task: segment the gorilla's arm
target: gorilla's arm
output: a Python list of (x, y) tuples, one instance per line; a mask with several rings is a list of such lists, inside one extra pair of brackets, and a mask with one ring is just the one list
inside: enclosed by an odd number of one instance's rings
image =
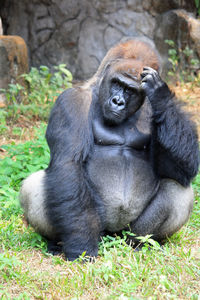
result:
[(88, 116), (87, 105), (80, 96), (84, 98), (90, 97), (82, 92), (82, 94), (75, 89), (70, 89), (59, 96), (51, 113), (47, 130), (46, 137), (51, 153), (51, 160), (49, 166), (46, 171), (46, 206), (49, 219), (52, 223), (59, 231), (57, 236), (63, 241), (63, 250), (66, 256), (70, 260), (74, 260), (86, 250), (86, 255), (95, 256), (97, 255), (100, 226), (100, 221), (94, 203), (93, 193), (88, 183), (84, 172), (83, 161), (90, 149), (90, 135), (88, 127)]
[(162, 178), (170, 178), (174, 179), (184, 186), (188, 186), (191, 180), (198, 172), (199, 159), (198, 140), (196, 131), (193, 123), (174, 101), (175, 96), (173, 94), (169, 89), (166, 83), (164, 83), (156, 71), (151, 68), (145, 68), (141, 75), (143, 79), (141, 84), (151, 104), (153, 112), (152, 129), (152, 137), (151, 152), (153, 164), (156, 173)]
[(79, 90), (74, 88), (71, 88), (62, 93), (58, 98), (51, 112), (48, 124), (46, 135), (47, 142), (50, 149), (51, 158), (50, 165), (59, 164), (62, 160), (67, 161), (84, 161), (88, 154), (90, 150), (91, 140), (91, 133), (89, 129), (88, 117), (90, 104), (91, 102), (90, 98), (91, 96), (88, 92)]

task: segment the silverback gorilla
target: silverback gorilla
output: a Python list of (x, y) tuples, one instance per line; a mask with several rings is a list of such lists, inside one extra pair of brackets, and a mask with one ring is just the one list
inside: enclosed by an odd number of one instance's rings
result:
[(152, 234), (155, 239), (159, 241), (173, 234), (188, 220), (193, 204), (193, 192), (190, 185), (191, 179), (197, 174), (199, 159), (197, 134), (193, 123), (181, 109), (172, 93), (165, 82), (159, 76), (159, 59), (155, 50), (147, 43), (137, 40), (127, 40), (114, 47), (107, 53), (95, 75), (88, 81), (65, 91), (58, 98), (52, 110), (46, 134), (46, 138), (50, 149), (51, 156), (48, 168), (30, 175), (24, 182), (22, 186), (20, 199), (27, 221), (43, 236), (48, 239), (48, 250), (53, 254), (64, 252), (67, 260), (74, 260), (84, 252), (91, 257), (97, 256), (100, 237), (107, 232), (119, 232), (127, 227), (137, 236)]

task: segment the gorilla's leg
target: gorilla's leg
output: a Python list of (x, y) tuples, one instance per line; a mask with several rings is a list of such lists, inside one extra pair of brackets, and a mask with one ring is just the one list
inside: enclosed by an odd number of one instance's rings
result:
[(54, 240), (49, 240), (47, 239), (48, 246), (47, 247), (49, 253), (53, 255), (57, 255), (61, 253), (62, 253), (62, 246), (61, 242)]
[(44, 183), (45, 175), (46, 175), (44, 170), (42, 170), (32, 174), (26, 179), (23, 182), (20, 193), (20, 202), (23, 209), (25, 217), (28, 222), (37, 232), (46, 237), (53, 238), (53, 231), (52, 227), (49, 223), (47, 218), (46, 211), (44, 203), (45, 199)]
[(132, 232), (139, 236), (143, 236), (148, 234), (152, 234), (154, 239), (160, 241), (171, 235), (178, 230), (185, 224), (188, 219), (193, 206), (193, 201), (194, 197), (192, 188), (190, 187), (185, 188), (176, 182), (172, 180), (167, 179), (163, 179), (161, 182), (160, 187), (156, 195), (138, 218), (137, 220), (130, 224)]
[[(42, 170), (31, 175), (24, 181), (20, 193), (20, 201), (23, 208), (25, 217), (29, 224), (39, 233), (47, 239), (48, 245), (48, 251), (53, 254), (57, 254), (63, 251), (67, 259), (72, 260), (76, 259), (86, 250), (88, 255), (97, 257), (99, 233), (99, 226), (98, 215), (95, 209), (86, 202), (85, 207), (79, 201), (75, 202), (75, 200), (70, 202), (71, 197), (67, 197), (66, 193), (76, 194), (72, 190), (72, 185), (66, 185), (66, 176), (55, 176), (58, 174), (53, 171), (53, 179), (48, 172)], [(85, 200), (87, 191), (82, 189), (83, 196)], [(46, 181), (50, 178), (54, 180), (50, 184)], [(64, 201), (57, 201), (62, 200), (64, 194)], [(75, 189), (78, 186), (74, 185)]]

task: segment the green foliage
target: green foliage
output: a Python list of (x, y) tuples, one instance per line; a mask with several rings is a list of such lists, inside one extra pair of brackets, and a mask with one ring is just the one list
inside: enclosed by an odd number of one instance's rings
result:
[(200, 0), (194, 0), (197, 11), (197, 16), (200, 16)]
[(10, 84), (8, 85), (8, 89), (0, 89), (0, 91), (4, 93), (9, 104), (10, 103), (17, 103), (19, 101), (20, 95), (20, 91), (24, 91), (24, 87), (17, 83), (18, 84)]
[(198, 70), (200, 63), (199, 59), (195, 58), (193, 50), (191, 49), (187, 46), (182, 50), (183, 49), (178, 49), (175, 44), (174, 41), (170, 40), (165, 40), (165, 43), (169, 45), (170, 49), (169, 47), (168, 53), (169, 57), (168, 59), (171, 65), (171, 69), (168, 72), (168, 74), (171, 79), (175, 78), (181, 81), (190, 82), (196, 82), (198, 86), (199, 84), (200, 86), (200, 74), (198, 74)]
[(27, 98), (27, 102), (42, 104), (48, 103), (53, 101), (63, 90), (71, 86), (72, 76), (70, 72), (66, 68), (66, 64), (60, 64), (59, 66), (55, 66), (54, 68), (56, 72), (50, 74), (49, 68), (45, 66), (40, 66), (39, 70), (36, 68), (32, 67), (30, 73), (22, 75), (28, 84), (30, 89), (24, 93)]
[(156, 250), (160, 249), (160, 247), (159, 243), (152, 239), (150, 235), (136, 237), (134, 236), (136, 235), (129, 231), (122, 231), (122, 237), (118, 236), (119, 235), (113, 236), (109, 236), (109, 235), (102, 237), (102, 241), (99, 244), (99, 255), (106, 257), (110, 252), (117, 251), (118, 255), (124, 257), (126, 256), (128, 252), (132, 251), (131, 241), (128, 245), (127, 241), (129, 237), (135, 237), (135, 238), (139, 243), (135, 250), (138, 251), (138, 249), (143, 249), (144, 251), (152, 249)]
[(33, 67), (28, 74), (23, 74), (22, 76), (25, 80), (26, 84), (25, 87), (18, 84), (9, 84), (8, 89), (0, 89), (5, 95), (7, 100), (7, 106), (0, 109), (0, 116), (2, 120), (0, 127), (0, 135), (5, 134), (8, 129), (8, 124), (14, 124), (18, 120), (20, 116), (24, 116), (31, 120), (40, 120), (47, 121), (49, 114), (51, 108), (58, 95), (63, 91), (71, 86), (72, 77), (71, 72), (66, 69), (66, 64), (62, 64), (54, 67), (54, 73), (51, 73), (48, 67), (42, 66), (38, 69)]
[(176, 71), (178, 64), (178, 57), (176, 49), (175, 48), (174, 49), (175, 45), (174, 41), (170, 40), (165, 40), (165, 44), (166, 43), (173, 48), (171, 48), (168, 51), (169, 58), (168, 59), (171, 64), (172, 68), (172, 70), (168, 72), (168, 75), (173, 76), (176, 72)]
[(8, 129), (6, 120), (7, 112), (5, 110), (1, 109), (0, 110), (0, 121), (1, 119), (0, 128), (0, 135), (4, 134)]
[(7, 100), (8, 104), (19, 103), (19, 97), (21, 97), (22, 102), (27, 103), (43, 104), (51, 102), (65, 89), (71, 87), (72, 75), (66, 68), (66, 64), (61, 64), (54, 67), (55, 72), (52, 74), (47, 66), (42, 66), (38, 69), (34, 67), (32, 67), (29, 73), (20, 76), (24, 78), (27, 85), (24, 87), (18, 84), (9, 84), (8, 90), (2, 89), (0, 91), (5, 93)]
[(99, 245), (99, 255), (100, 255), (104, 256), (108, 254), (108, 252), (112, 251), (113, 248), (117, 249), (117, 250), (119, 253), (119, 255), (126, 255), (126, 251), (129, 250), (130, 252), (130, 247), (126, 242), (126, 236), (127, 238), (125, 231), (124, 234), (122, 238), (119, 236), (117, 236), (113, 237), (108, 235), (104, 237), (102, 237), (102, 240)]

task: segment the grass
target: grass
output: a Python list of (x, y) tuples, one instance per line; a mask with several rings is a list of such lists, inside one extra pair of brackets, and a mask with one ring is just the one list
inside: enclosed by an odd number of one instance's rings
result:
[(106, 237), (99, 246), (99, 255), (95, 262), (82, 264), (81, 260), (76, 262), (67, 262), (60, 256), (53, 257), (46, 252), (46, 242), (23, 221), (23, 214), (18, 202), (18, 194), (21, 180), (31, 173), (47, 166), (49, 158), (49, 151), (44, 138), (44, 134), (46, 125), (42, 123), (40, 127), (35, 129), (35, 139), (21, 144), (13, 144), (2, 146), (2, 150), (6, 151), (6, 156), (0, 161), (0, 184), (2, 188), (0, 192), (0, 205), (0, 291), (1, 299), (145, 299), (199, 299), (200, 254), (199, 250), (200, 236), (200, 221), (199, 217), (200, 211), (200, 173), (193, 183), (195, 194), (195, 201), (193, 213), (188, 224), (183, 227), (180, 231), (172, 236), (162, 248), (157, 244), (147, 244), (140, 252), (135, 251), (125, 243), (124, 239), (118, 238)]

